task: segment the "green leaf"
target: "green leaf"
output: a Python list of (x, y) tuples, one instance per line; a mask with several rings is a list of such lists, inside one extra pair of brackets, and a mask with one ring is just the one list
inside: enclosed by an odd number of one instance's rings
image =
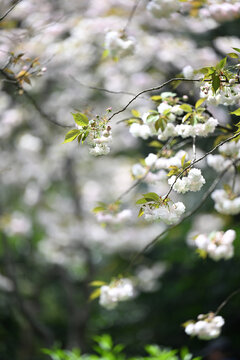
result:
[(225, 66), (227, 61), (227, 57), (226, 57), (221, 60), (220, 61), (216, 66), (216, 69), (219, 70), (223, 69)]
[(99, 297), (101, 293), (101, 288), (98, 288), (94, 290), (90, 295), (89, 300), (93, 300)]
[(151, 98), (153, 101), (157, 101), (157, 102), (162, 100), (162, 97), (159, 95), (154, 95), (156, 96), (152, 96)]
[(206, 98), (201, 98), (196, 102), (195, 107), (196, 109), (200, 107), (201, 106), (204, 101), (205, 103)]
[(159, 201), (159, 197), (156, 193), (152, 192), (148, 192), (150, 193), (143, 194), (143, 196), (146, 200), (151, 201), (153, 201), (158, 202)]
[(140, 198), (142, 199), (137, 200), (136, 204), (139, 205), (140, 205), (144, 204), (148, 202), (145, 198)]
[(106, 209), (106, 208), (102, 206), (99, 206), (95, 207), (92, 211), (92, 212), (96, 213), (99, 212), (107, 210)]
[(217, 74), (216, 76), (216, 73), (213, 73), (212, 76), (212, 87), (215, 93), (217, 93), (215, 92), (219, 89), (220, 85), (221, 81), (220, 83), (220, 78)]
[(188, 113), (183, 117), (182, 122), (183, 124), (191, 115), (192, 117), (192, 113), (188, 112), (190, 113)]
[(144, 212), (143, 208), (140, 208), (138, 215), (138, 217), (141, 217), (144, 213)]
[(159, 114), (151, 114), (147, 116), (147, 122), (149, 123), (150, 122), (154, 122), (158, 120), (159, 118)]
[(162, 100), (163, 99), (165, 99), (170, 97), (174, 97), (178, 94), (171, 92), (165, 92), (161, 93)]
[(232, 58), (237, 58), (240, 56), (235, 53), (228, 53), (227, 55)]
[(152, 141), (147, 145), (149, 146), (161, 149), (163, 146), (163, 144), (156, 140)]
[(73, 129), (75, 130), (71, 130), (65, 135), (65, 139), (63, 143), (65, 143), (72, 142), (79, 134), (80, 136), (81, 131), (77, 129)]
[(186, 113), (192, 112), (192, 107), (190, 105), (186, 104), (182, 104), (181, 106), (180, 104), (180, 108), (186, 112), (188, 112)]
[(141, 115), (140, 112), (134, 109), (132, 110), (131, 111), (131, 112), (133, 116), (138, 118), (142, 116)]
[(106, 282), (95, 280), (97, 281), (94, 281), (90, 282), (90, 286), (98, 287), (101, 286), (106, 285)]
[(240, 108), (238, 108), (238, 109), (230, 113), (231, 114), (238, 116), (240, 116)]
[(233, 51), (234, 50), (240, 53), (240, 49), (238, 48), (233, 47)]
[(72, 113), (75, 123), (80, 126), (87, 126), (89, 122), (88, 118), (85, 114), (81, 113)]
[(183, 168), (185, 160), (186, 156), (186, 154), (182, 156), (184, 157), (181, 158), (181, 165)]

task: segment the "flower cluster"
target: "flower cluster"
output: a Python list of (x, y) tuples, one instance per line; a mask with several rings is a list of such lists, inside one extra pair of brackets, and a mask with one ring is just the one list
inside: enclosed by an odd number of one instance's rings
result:
[(150, 203), (146, 204), (142, 206), (144, 214), (144, 218), (148, 221), (161, 220), (168, 225), (174, 224), (178, 222), (185, 211), (185, 206), (182, 202), (178, 202), (176, 203), (171, 203), (163, 204), (157, 207)]
[(240, 15), (240, 4), (237, 0), (237, 2), (233, 3), (226, 2), (220, 3), (213, 2), (210, 6), (206, 7), (200, 11), (200, 15), (207, 17), (205, 16), (211, 17), (218, 22), (228, 21), (233, 20), (239, 17)]
[(195, 192), (200, 190), (205, 183), (205, 180), (201, 173), (201, 169), (192, 168), (188, 173), (188, 175), (177, 179), (176, 175), (170, 177), (168, 181), (169, 185), (173, 185), (173, 188), (176, 192), (181, 193), (186, 193), (187, 191), (191, 191)]
[(226, 260), (232, 258), (234, 253), (233, 242), (234, 241), (236, 236), (236, 232), (233, 230), (229, 230), (224, 233), (223, 231), (212, 232), (208, 235), (203, 234), (199, 234), (195, 239), (195, 243), (198, 249), (202, 251), (206, 252), (207, 255), (214, 260), (217, 261), (221, 259), (225, 259)]
[(142, 291), (147, 292), (152, 292), (158, 290), (160, 286), (159, 279), (159, 277), (163, 275), (163, 274), (166, 270), (166, 264), (160, 262), (156, 263), (151, 267), (141, 266), (137, 269), (136, 274), (136, 280), (138, 288)]
[(204, 85), (200, 87), (200, 97), (202, 98), (206, 98), (206, 101), (211, 105), (212, 105), (216, 106), (221, 104), (225, 106), (234, 105), (238, 103), (240, 99), (240, 87), (238, 84), (230, 85), (232, 84), (223, 85), (215, 92), (213, 91), (212, 86), (210, 83), (205, 83)]
[(193, 336), (197, 336), (199, 339), (204, 340), (210, 340), (215, 338), (219, 336), (221, 332), (221, 329), (224, 324), (224, 320), (221, 316), (217, 316), (216, 317), (214, 313), (210, 313), (205, 315), (202, 314), (198, 316), (198, 321), (196, 322), (191, 322), (185, 327), (185, 331), (188, 335)]
[(132, 211), (129, 209), (125, 209), (121, 211), (116, 213), (112, 213), (103, 211), (97, 212), (96, 217), (98, 222), (108, 224), (117, 224), (129, 221), (132, 216)]
[(229, 159), (226, 159), (224, 156), (219, 154), (215, 155), (209, 154), (207, 157), (207, 161), (208, 165), (214, 169), (214, 170), (218, 172), (222, 172), (223, 170), (228, 168), (231, 164), (233, 162)]
[(172, 137), (180, 136), (184, 138), (197, 136), (206, 137), (209, 133), (213, 133), (218, 124), (218, 120), (212, 117), (209, 117), (209, 114), (205, 113), (205, 109), (199, 107), (194, 110), (190, 104), (182, 104), (180, 100), (175, 93), (170, 93), (166, 92), (161, 94), (161, 96), (152, 97), (161, 103), (157, 106), (157, 110), (151, 110), (141, 116), (134, 122), (131, 120), (129, 132), (135, 137), (140, 137), (144, 139), (147, 139), (152, 136), (157, 136), (159, 140), (164, 141)]
[(125, 301), (135, 296), (135, 292), (133, 284), (131, 280), (126, 278), (121, 278), (123, 279), (116, 280), (109, 284), (111, 285), (103, 285), (100, 290), (100, 299), (99, 301), (100, 305), (104, 307), (109, 310), (113, 309), (117, 306), (118, 302)]
[(214, 207), (219, 213), (227, 215), (235, 215), (239, 213), (240, 213), (240, 197), (238, 197), (233, 193), (224, 189), (218, 189), (213, 192), (211, 196), (215, 203)]
[(180, 2), (177, 0), (152, 0), (148, 3), (147, 8), (155, 17), (160, 18), (167, 17), (171, 15), (171, 13), (178, 11), (180, 7)]
[(133, 37), (129, 37), (123, 32), (111, 31), (106, 34), (105, 41), (105, 48), (108, 52), (111, 57), (116, 58), (121, 58), (133, 54), (135, 50), (135, 40)]
[[(110, 126), (106, 126), (105, 129), (101, 129), (101, 128), (96, 131), (96, 129), (94, 129), (90, 132), (88, 137), (87, 140), (88, 145), (90, 145), (89, 153), (92, 155), (96, 156), (103, 155), (107, 155), (110, 151), (109, 143), (110, 144), (112, 140), (112, 137), (111, 130)], [(95, 126), (94, 121), (95, 120), (90, 120), (90, 126), (92, 121), (93, 126)]]

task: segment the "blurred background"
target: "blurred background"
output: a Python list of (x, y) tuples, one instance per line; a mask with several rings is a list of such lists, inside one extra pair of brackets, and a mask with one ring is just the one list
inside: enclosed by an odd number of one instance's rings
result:
[[(1, 187), (0, 194), (0, 359), (25, 360), (46, 358), (40, 349), (57, 343), (64, 348), (78, 347), (88, 352), (94, 335), (109, 333), (115, 342), (124, 342), (130, 355), (143, 352), (143, 344), (152, 343), (175, 348), (187, 345), (193, 353), (207, 355), (210, 351), (205, 342), (187, 337), (181, 325), (187, 320), (216, 309), (227, 296), (239, 287), (240, 234), (239, 217), (220, 216), (213, 209), (213, 201), (209, 200), (194, 216), (170, 232), (150, 251), (142, 255), (128, 273), (139, 280), (140, 290), (133, 300), (121, 303), (116, 309), (109, 311), (99, 306), (98, 300), (88, 301), (92, 290), (88, 283), (95, 280), (111, 281), (113, 277), (125, 272), (133, 256), (165, 228), (161, 223), (150, 224), (138, 219), (135, 203), (139, 195), (148, 191), (165, 192), (167, 184), (141, 184), (123, 198), (123, 207), (131, 209), (134, 215), (126, 223), (101, 226), (92, 211), (99, 200), (111, 204), (132, 185), (131, 167), (154, 150), (147, 143), (132, 137), (124, 123), (116, 123), (129, 115), (129, 110), (115, 118), (112, 123), (113, 141), (110, 155), (96, 158), (90, 155), (87, 146), (75, 143), (62, 144), (69, 126), (74, 127), (71, 112), (80, 111), (92, 116), (105, 114), (107, 108), (120, 109), (132, 98), (127, 92), (135, 94), (146, 88), (158, 85), (177, 74), (216, 63), (235, 47), (240, 48), (240, 22), (235, 16), (218, 18), (214, 13), (208, 13), (208, 3), (203, 10), (190, 15), (177, 12), (168, 17), (158, 18), (146, 9), (148, 1), (141, 0), (130, 23), (127, 23), (135, 1), (111, 0), (43, 0), (39, 2), (32, 0), (21, 0), (0, 23), (0, 67), (8, 69), (7, 75), (0, 71), (0, 139), (1, 143), (0, 174)], [(190, 237), (203, 229), (209, 231), (228, 228), (236, 229), (235, 257), (229, 261), (215, 261), (200, 258), (191, 247)], [(134, 54), (116, 61), (108, 56), (104, 56), (104, 40), (107, 30), (122, 30), (127, 25), (127, 34), (136, 38), (136, 49)], [(228, 356), (239, 357), (240, 299), (238, 295), (221, 312), (226, 320), (223, 333), (229, 347)], [(31, 75), (22, 84), (27, 93), (23, 92), (9, 79), (29, 67)], [(210, 109), (223, 125), (232, 122), (225, 107)], [(181, 95), (187, 94), (194, 101), (196, 90), (192, 84), (182, 84), (176, 91)], [(143, 112), (151, 106), (148, 96), (138, 98), (132, 107)], [(203, 161), (200, 165), (209, 185), (217, 175)], [(204, 191), (199, 193), (185, 196), (187, 206), (197, 205)], [(14, 5), (14, 1), (0, 0), (0, 16)], [(198, 142), (198, 155), (211, 148), (212, 140)]]

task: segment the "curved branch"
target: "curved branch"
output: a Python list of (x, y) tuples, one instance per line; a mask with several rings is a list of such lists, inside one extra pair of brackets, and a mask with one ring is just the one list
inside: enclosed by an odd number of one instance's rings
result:
[(0, 18), (0, 22), (4, 20), (13, 9), (23, 0), (16, 0), (16, 2), (3, 14)]

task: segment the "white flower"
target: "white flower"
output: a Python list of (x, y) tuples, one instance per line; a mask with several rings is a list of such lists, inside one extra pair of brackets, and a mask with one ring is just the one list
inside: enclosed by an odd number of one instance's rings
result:
[(125, 301), (135, 296), (135, 292), (133, 284), (131, 280), (126, 278), (122, 278), (122, 279), (114, 281), (109, 285), (105, 285), (101, 287), (100, 299), (99, 301), (100, 305), (104, 307), (109, 310), (114, 309), (120, 301)]
[(89, 149), (89, 152), (90, 154), (95, 156), (106, 155), (110, 152), (110, 147), (105, 144), (96, 144), (96, 146)]
[(194, 71), (191, 65), (188, 65), (184, 67), (182, 71), (184, 78), (189, 79), (193, 79), (194, 73)]
[(145, 172), (146, 174), (146, 169), (140, 164), (134, 164), (132, 167), (132, 175), (135, 177), (139, 178), (143, 176), (144, 176)]
[(151, 132), (149, 126), (144, 124), (143, 125), (136, 123), (134, 123), (130, 126), (129, 130), (131, 134), (135, 137), (140, 137), (144, 139), (147, 139), (151, 136)]
[(105, 41), (105, 47), (109, 52), (110, 56), (115, 57), (123, 57), (134, 54), (135, 49), (135, 39), (132, 37), (128, 37), (116, 31), (111, 31), (106, 34)]
[(213, 92), (211, 85), (212, 84), (207, 83), (200, 87), (200, 97), (202, 98), (206, 98), (206, 101), (210, 104), (216, 106), (220, 104), (224, 105), (225, 106), (233, 105), (238, 103), (240, 98), (239, 85), (234, 85), (228, 86), (230, 85), (223, 86), (220, 88), (215, 92)]
[(205, 137), (210, 133), (214, 132), (216, 127), (218, 124), (218, 120), (211, 117), (204, 123), (197, 123), (196, 125), (182, 124), (176, 126), (176, 131), (178, 135), (184, 138), (189, 137), (197, 136), (201, 136)]
[(149, 204), (143, 205), (144, 212), (144, 216), (147, 221), (161, 220), (167, 224), (169, 225), (172, 224), (177, 223), (180, 219), (182, 215), (185, 211), (185, 206), (182, 202), (178, 202), (176, 203), (169, 204), (165, 205), (162, 205), (157, 208), (150, 206)]
[(224, 324), (224, 319), (220, 316), (216, 316), (212, 313), (205, 315), (199, 315), (198, 317), (199, 321), (190, 323), (185, 327), (185, 331), (188, 335), (192, 336), (196, 336), (200, 339), (205, 340), (209, 340), (215, 338), (219, 336), (221, 332), (221, 328)]
[(220, 155), (215, 155), (209, 154), (207, 157), (207, 161), (208, 165), (214, 169), (214, 170), (218, 172), (222, 172), (224, 169), (228, 168), (231, 163), (231, 160), (224, 158), (224, 156)]
[(212, 198), (215, 202), (215, 208), (219, 213), (227, 215), (235, 215), (239, 213), (240, 213), (240, 197), (229, 197), (229, 195), (225, 190), (221, 189), (218, 189), (213, 192), (211, 196)]
[(148, 3), (147, 7), (148, 11), (150, 11), (154, 16), (159, 18), (171, 16), (171, 13), (178, 11), (180, 7), (180, 4), (178, 0), (152, 0)]
[(157, 159), (158, 158), (156, 154), (151, 153), (145, 158), (145, 162), (148, 167), (150, 167), (155, 164), (155, 163)]
[(233, 257), (234, 253), (233, 242), (234, 241), (236, 236), (236, 232), (233, 230), (229, 230), (225, 232), (226, 233), (219, 231), (210, 233), (209, 235), (202, 234), (198, 235), (195, 239), (195, 243), (198, 248), (205, 251), (209, 256), (211, 258), (216, 261), (221, 260), (219, 259), (224, 259), (226, 260), (232, 257)]
[(200, 190), (205, 183), (205, 180), (201, 173), (200, 169), (193, 168), (189, 171), (188, 175), (183, 177), (176, 180), (176, 176), (175, 175), (170, 177), (168, 181), (169, 185), (175, 184), (172, 186), (174, 190), (179, 193), (186, 193), (187, 191), (191, 191), (195, 192)]

